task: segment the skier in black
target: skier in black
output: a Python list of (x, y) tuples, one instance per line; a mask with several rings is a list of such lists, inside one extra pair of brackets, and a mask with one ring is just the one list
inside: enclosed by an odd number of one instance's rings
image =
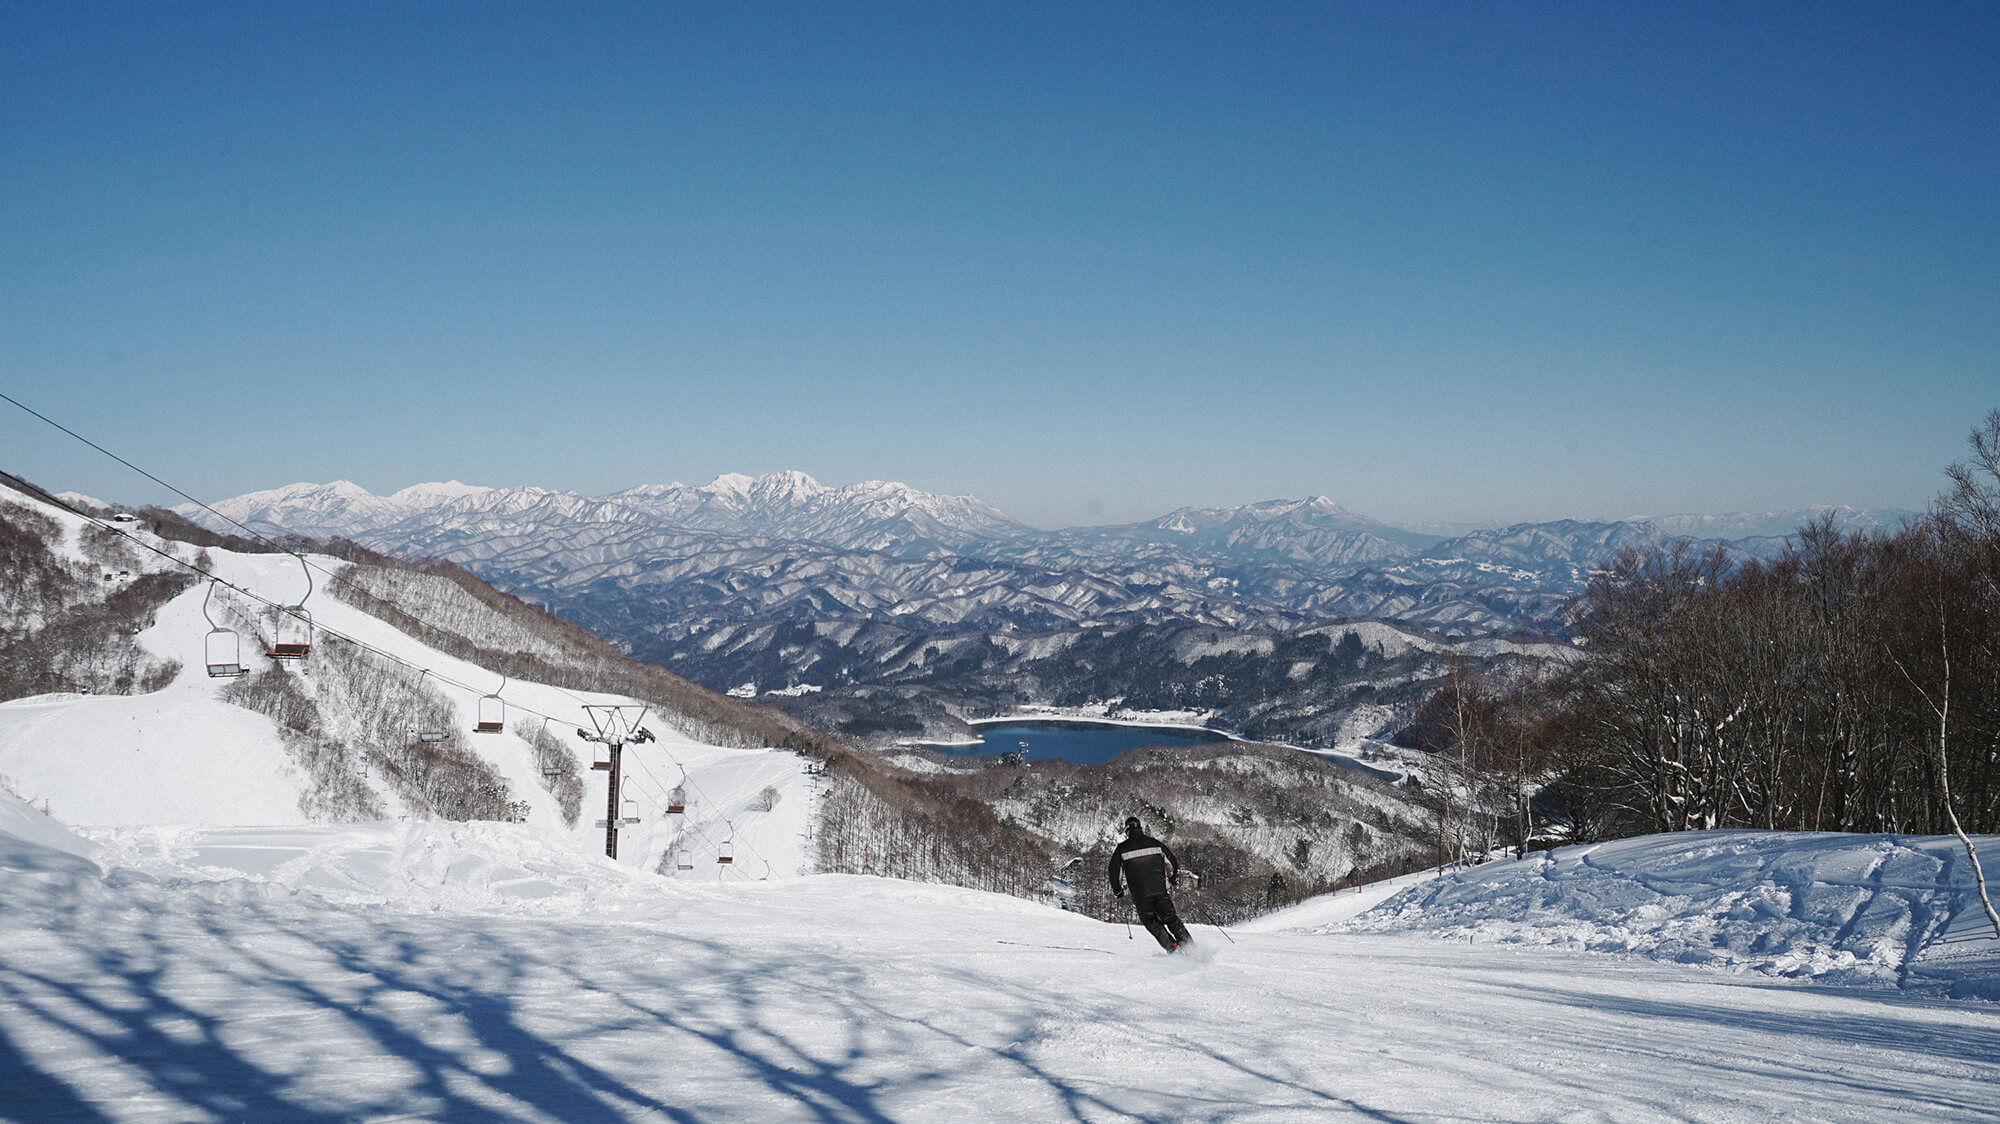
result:
[(1126, 839), (1117, 846), (1109, 860), (1108, 877), (1115, 895), (1122, 897), (1129, 885), (1140, 920), (1164, 949), (1171, 953), (1190, 943), (1191, 938), (1174, 907), (1169, 888), (1178, 884), (1180, 870), (1171, 850), (1158, 840), (1144, 834), (1139, 819), (1130, 816), (1125, 822)]

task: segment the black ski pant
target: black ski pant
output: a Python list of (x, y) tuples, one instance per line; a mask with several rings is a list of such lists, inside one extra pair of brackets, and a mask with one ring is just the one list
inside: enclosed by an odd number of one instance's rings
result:
[(1159, 942), (1163, 949), (1171, 951), (1179, 944), (1186, 944), (1192, 939), (1177, 913), (1170, 894), (1164, 893), (1144, 897), (1134, 896), (1134, 904), (1140, 920), (1149, 933)]

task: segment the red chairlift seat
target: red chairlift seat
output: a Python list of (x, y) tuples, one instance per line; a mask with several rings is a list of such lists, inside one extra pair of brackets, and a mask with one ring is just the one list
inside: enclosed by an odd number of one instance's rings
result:
[(669, 795), (666, 812), (671, 815), (676, 815), (685, 813), (686, 799), (684, 787), (676, 786)]
[(275, 625), (273, 642), (267, 654), (271, 659), (286, 660), (302, 660), (308, 657), (311, 650), (312, 630), (312, 616), (301, 604), (284, 608), (278, 612)]
[[(300, 603), (278, 609), (275, 615), (273, 642), (267, 652), (268, 657), (275, 660), (304, 660), (310, 655), (312, 635), (312, 614)], [(307, 598), (311, 595), (313, 584), (311, 570), (302, 555), (296, 555), (307, 578)]]
[(478, 700), (476, 719), (473, 729), (475, 733), (501, 733), (504, 727), (505, 704), (496, 692), (495, 694), (483, 696)]

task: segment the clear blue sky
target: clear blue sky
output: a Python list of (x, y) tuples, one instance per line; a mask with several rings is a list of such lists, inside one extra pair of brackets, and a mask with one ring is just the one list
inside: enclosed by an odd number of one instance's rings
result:
[[(1147, 518), (1176, 506), (1322, 494), (1386, 520), (1517, 520), (1848, 504), (1921, 507), (2000, 390), (2000, 4), (927, 4), (133, 3), (0, 6), (0, 387), (204, 498), (343, 476), (381, 493), (432, 478), (603, 491), (797, 467), (831, 484), (879, 477), (981, 498), (1042, 527)], [(150, 485), (0, 403), (0, 468), (122, 502), (165, 499)]]

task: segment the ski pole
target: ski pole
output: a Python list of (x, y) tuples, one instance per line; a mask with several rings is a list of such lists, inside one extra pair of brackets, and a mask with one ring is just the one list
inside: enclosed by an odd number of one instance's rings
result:
[[(1213, 921), (1212, 916), (1206, 909), (1204, 904), (1202, 911), (1204, 922), (1215, 928), (1231, 943), (1236, 943), (1223, 927)], [(1198, 890), (1201, 884), (1198, 874), (1194, 878), (1193, 890)], [(1189, 897), (1193, 898), (1192, 890)]]
[(1224, 928), (1218, 924), (1214, 923), (1211, 916), (1206, 922), (1219, 931), (1231, 944), (1236, 943)]

